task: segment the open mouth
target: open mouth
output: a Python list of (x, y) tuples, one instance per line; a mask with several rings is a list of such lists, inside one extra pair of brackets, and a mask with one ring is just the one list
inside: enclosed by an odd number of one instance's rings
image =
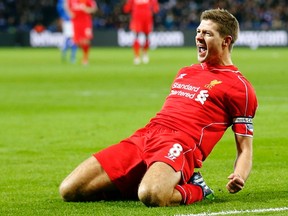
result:
[(203, 46), (199, 46), (198, 48), (198, 52), (201, 54), (206, 52), (207, 50), (207, 48)]
[(206, 52), (207, 48), (203, 46), (198, 46), (198, 52), (201, 53)]

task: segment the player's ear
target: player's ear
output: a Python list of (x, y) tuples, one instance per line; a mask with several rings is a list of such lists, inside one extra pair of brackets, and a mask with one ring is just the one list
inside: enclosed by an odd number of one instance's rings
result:
[(229, 47), (232, 41), (232, 36), (228, 35), (229, 36), (224, 37), (222, 44), (224, 46), (225, 46)]

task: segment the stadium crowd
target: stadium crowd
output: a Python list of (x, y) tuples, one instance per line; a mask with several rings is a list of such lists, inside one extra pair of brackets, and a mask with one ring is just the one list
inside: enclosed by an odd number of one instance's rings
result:
[[(220, 0), (216, 1), (212, 0), (196, 0), (192, 1), (186, 0), (159, 0), (160, 7), (160, 11), (155, 17), (155, 30), (176, 30), (193, 29), (199, 24), (199, 13), (205, 9), (214, 8), (224, 8), (229, 10), (239, 21), (241, 29), (268, 30), (277, 30), (279, 29), (288, 30), (288, 0)], [(56, 4), (57, 0), (5, 0), (0, 2), (0, 32), (6, 32), (29, 31), (37, 26), (48, 29), (52, 31), (59, 31), (60, 28), (59, 19), (56, 9)], [(129, 16), (123, 13), (122, 7), (125, 0), (98, 0), (97, 2), (99, 9), (93, 18), (93, 24), (95, 29), (109, 29), (128, 28)]]

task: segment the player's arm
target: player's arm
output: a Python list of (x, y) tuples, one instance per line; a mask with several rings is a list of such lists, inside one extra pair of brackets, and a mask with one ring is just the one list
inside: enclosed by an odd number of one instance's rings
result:
[(97, 5), (95, 1), (92, 1), (90, 6), (83, 4), (82, 3), (81, 8), (85, 13), (89, 14), (92, 14), (96, 12), (98, 9)]
[(226, 186), (226, 187), (230, 193), (236, 193), (243, 189), (243, 188), (252, 168), (253, 146), (253, 137), (248, 136), (244, 136), (235, 134), (235, 139), (237, 150), (237, 155), (234, 167), (234, 172), (228, 177), (229, 181)]
[(154, 0), (153, 2), (152, 0), (152, 6), (153, 12), (154, 14), (158, 13), (160, 8), (159, 9), (159, 5), (158, 0)]
[(233, 86), (229, 95), (230, 98), (229, 111), (233, 117), (232, 122), (232, 130), (234, 131), (237, 154), (236, 160), (234, 166), (234, 172), (228, 176), (229, 180), (226, 187), (230, 193), (236, 193), (243, 189), (245, 183), (252, 169), (253, 143), (254, 128), (253, 127), (253, 119), (255, 115), (258, 105), (256, 95), (254, 90), (250, 83), (243, 77), (238, 77), (240, 82), (236, 86), (238, 87)]
[(69, 17), (73, 18), (74, 16), (74, 15), (69, 6), (68, 0), (64, 0), (64, 9), (67, 13), (69, 16)]
[(131, 13), (132, 9), (133, 1), (131, 0), (127, 0), (123, 7), (123, 12), (126, 13)]

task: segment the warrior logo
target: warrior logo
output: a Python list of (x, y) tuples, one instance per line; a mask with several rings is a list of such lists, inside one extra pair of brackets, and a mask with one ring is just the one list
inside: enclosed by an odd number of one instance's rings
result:
[(175, 79), (182, 79), (188, 74), (181, 74)]

